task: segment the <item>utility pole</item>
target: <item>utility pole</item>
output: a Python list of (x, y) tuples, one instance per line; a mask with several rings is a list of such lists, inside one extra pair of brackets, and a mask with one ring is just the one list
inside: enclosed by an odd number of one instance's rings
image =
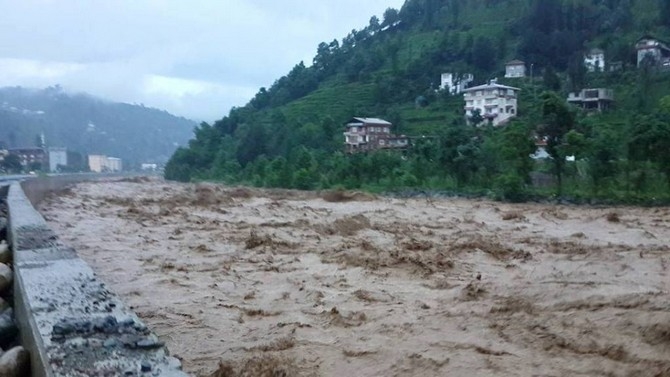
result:
[(533, 100), (535, 99), (535, 91), (533, 71), (534, 69), (534, 63), (531, 63), (530, 70), (530, 79), (532, 88)]

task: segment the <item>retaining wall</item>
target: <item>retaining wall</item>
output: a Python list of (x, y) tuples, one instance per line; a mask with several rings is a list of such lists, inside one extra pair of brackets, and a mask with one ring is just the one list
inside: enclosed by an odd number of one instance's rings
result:
[(40, 201), (50, 192), (62, 189), (73, 182), (94, 179), (90, 176), (61, 176), (46, 178), (38, 178), (10, 185), (7, 194), (8, 218), (8, 241), (13, 249), (14, 267), (14, 305), (22, 343), (31, 354), (32, 376), (66, 376), (70, 377), (87, 376), (187, 376), (182, 372), (179, 361), (169, 356), (164, 345), (96, 276), (90, 267), (78, 257), (74, 250), (62, 244), (33, 205)]

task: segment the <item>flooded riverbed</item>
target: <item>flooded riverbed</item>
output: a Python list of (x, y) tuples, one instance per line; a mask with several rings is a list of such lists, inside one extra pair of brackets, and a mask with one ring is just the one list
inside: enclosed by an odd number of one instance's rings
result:
[(170, 183), (158, 180), (138, 179), (81, 184), (43, 203), (41, 211), (63, 242), (73, 247), (167, 344), (173, 354), (182, 360), (186, 372), (201, 376), (254, 375), (282, 371), (289, 376), (480, 376), (553, 375), (653, 376), (670, 374), (670, 260), (670, 210), (666, 208), (593, 208), (531, 204), (513, 205), (480, 200), (446, 199), (392, 199), (357, 193), (312, 193)]

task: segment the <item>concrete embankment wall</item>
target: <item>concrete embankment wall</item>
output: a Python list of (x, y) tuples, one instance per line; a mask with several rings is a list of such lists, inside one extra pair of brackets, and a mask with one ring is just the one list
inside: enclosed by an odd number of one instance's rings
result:
[(32, 376), (186, 376), (181, 370), (179, 361), (169, 356), (163, 344), (97, 277), (89, 266), (79, 258), (74, 250), (61, 243), (34, 206), (49, 193), (60, 190), (75, 182), (93, 179), (89, 176), (60, 176), (47, 178), (37, 178), (18, 183), (13, 183), (6, 189), (9, 222), (7, 235), (13, 251), (14, 267), (14, 306), (22, 343), (31, 353)]

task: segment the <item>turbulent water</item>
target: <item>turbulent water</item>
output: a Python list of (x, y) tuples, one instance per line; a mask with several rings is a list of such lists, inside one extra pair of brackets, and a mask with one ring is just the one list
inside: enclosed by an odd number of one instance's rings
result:
[(568, 375), (649, 376), (670, 374), (670, 279), (668, 275), (670, 210), (666, 208), (600, 208), (535, 205), (511, 205), (479, 200), (445, 199), (391, 199), (356, 193), (312, 193), (169, 183), (155, 180), (136, 179), (83, 184), (44, 203), (42, 212), (64, 242), (74, 247), (130, 306), (156, 331), (191, 374), (207, 376), (219, 369), (218, 376), (280, 372), (302, 376), (463, 376)]

